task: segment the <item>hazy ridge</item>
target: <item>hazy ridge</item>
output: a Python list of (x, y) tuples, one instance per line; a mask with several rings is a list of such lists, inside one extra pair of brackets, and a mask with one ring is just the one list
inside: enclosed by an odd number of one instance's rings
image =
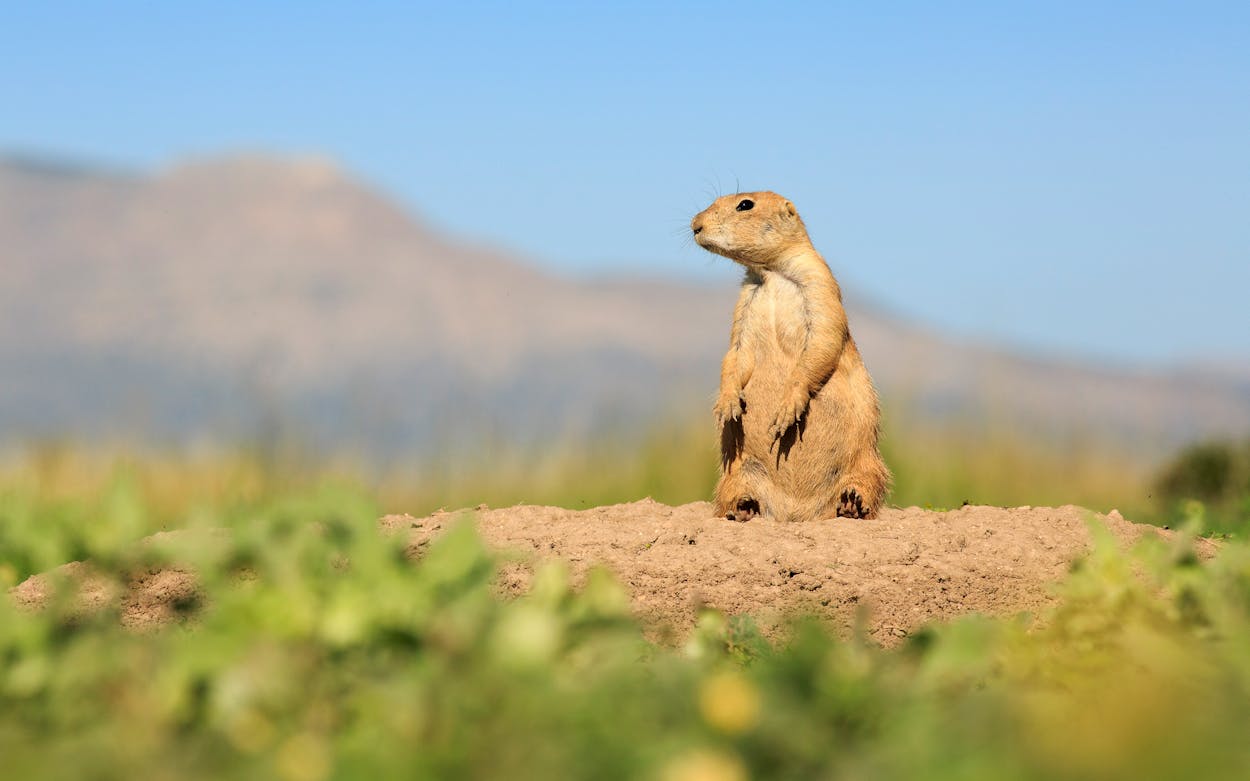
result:
[[(0, 427), (0, 440), (76, 434), (175, 442), (193, 438), (238, 439), (289, 428), (327, 445), (347, 444), (382, 453), (415, 453), (485, 441), (537, 442), (632, 430), (657, 415), (703, 414), (714, 391), (735, 291), (654, 280), (579, 281), (557, 277), (495, 251), (450, 240), (325, 160), (252, 157), (197, 160), (143, 176), (18, 161), (0, 164)], [(920, 326), (858, 306), (849, 290), (852, 329), (886, 401), (886, 415), (897, 421), (951, 420), (1010, 427), (1033, 434), (1115, 441), (1150, 453), (1203, 436), (1250, 431), (1250, 377), (1242, 367), (1205, 366), (1135, 371), (1012, 353), (1006, 349), (946, 339)]]

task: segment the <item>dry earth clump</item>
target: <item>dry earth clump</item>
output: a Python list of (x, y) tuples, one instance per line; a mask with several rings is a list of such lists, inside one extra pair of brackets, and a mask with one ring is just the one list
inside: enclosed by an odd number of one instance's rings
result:
[[(519, 561), (502, 569), (501, 587), (510, 594), (525, 593), (535, 563), (556, 558), (568, 562), (576, 583), (593, 565), (605, 566), (626, 586), (636, 615), (654, 633), (684, 635), (704, 606), (732, 615), (751, 614), (767, 634), (775, 634), (795, 612), (807, 612), (831, 620), (843, 630), (862, 619), (871, 638), (889, 645), (926, 622), (972, 613), (1006, 615), (1043, 609), (1053, 601), (1052, 587), (1091, 546), (1089, 521), (1096, 518), (1126, 547), (1147, 534), (1169, 538), (1173, 532), (1127, 521), (1116, 510), (1102, 516), (1076, 506), (1005, 508), (969, 505), (946, 513), (918, 508), (887, 508), (874, 520), (824, 520), (802, 523), (757, 520), (738, 524), (715, 516), (711, 503), (699, 502), (674, 507), (649, 500), (577, 511), (553, 507), (521, 505), (504, 509), (479, 508), (475, 513), (478, 532), (493, 549), (523, 553)], [(391, 514), (380, 521), (385, 530), (410, 530), (409, 555), (417, 557), (432, 537), (458, 518), (458, 513), (439, 513), (423, 518)], [(1199, 555), (1212, 555), (1215, 543), (1199, 539)]]

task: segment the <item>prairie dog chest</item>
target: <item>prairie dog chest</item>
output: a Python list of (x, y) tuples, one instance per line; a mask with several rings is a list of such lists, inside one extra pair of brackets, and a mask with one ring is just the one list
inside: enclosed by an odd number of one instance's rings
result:
[(786, 356), (797, 355), (805, 345), (808, 329), (808, 304), (802, 286), (779, 274), (770, 273), (757, 283), (743, 315), (743, 347), (757, 354), (778, 350)]

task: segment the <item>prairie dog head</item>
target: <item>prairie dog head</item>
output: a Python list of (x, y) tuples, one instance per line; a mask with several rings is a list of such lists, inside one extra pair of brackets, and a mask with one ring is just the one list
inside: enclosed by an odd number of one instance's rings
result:
[(788, 249), (810, 247), (810, 242), (804, 225), (792, 203), (776, 193), (762, 191), (722, 196), (693, 218), (691, 225), (695, 241), (703, 248), (749, 267), (767, 267), (782, 256)]

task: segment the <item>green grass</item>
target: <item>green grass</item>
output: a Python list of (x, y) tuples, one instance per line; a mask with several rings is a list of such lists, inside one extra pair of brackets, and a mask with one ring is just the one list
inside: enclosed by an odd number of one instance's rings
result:
[[(528, 452), (494, 448), (489, 464), (478, 461), (445, 462), (435, 459), (396, 470), (378, 483), (377, 490), (391, 502), (415, 513), (487, 503), (497, 507), (523, 502), (580, 508), (629, 501), (648, 496), (671, 505), (709, 499), (718, 475), (719, 457), (711, 425), (677, 423), (652, 429), (639, 445), (605, 442), (588, 447), (565, 446)], [(928, 428), (885, 433), (882, 450), (895, 477), (889, 503), (897, 506), (958, 507), (964, 503), (1006, 505), (1076, 504), (1104, 511), (1115, 508), (1134, 518), (1157, 513), (1149, 497), (1148, 470), (1113, 451), (1091, 447), (1067, 448), (1020, 445), (1003, 431), (971, 436), (961, 430)]]
[(816, 622), (800, 621), (786, 640), (771, 645), (755, 632), (749, 619), (705, 613), (695, 634), (676, 648), (649, 643), (627, 614), (624, 591), (601, 571), (576, 590), (557, 564), (540, 571), (528, 597), (504, 602), (491, 584), (495, 565), (467, 523), (449, 531), (416, 566), (402, 558), (401, 541), (376, 534), (377, 502), (357, 489), (317, 482), (293, 487), (211, 481), (183, 488), (189, 529), (232, 528), (232, 538), (192, 533), (164, 546), (136, 548), (134, 540), (163, 525), (172, 484), (130, 467), (98, 483), (19, 485), (0, 488), (0, 579), (9, 582), (73, 558), (88, 556), (118, 577), (134, 567), (171, 560), (192, 562), (203, 577), (205, 597), (189, 624), (141, 634), (120, 629), (115, 615), (82, 616), (64, 599), (42, 614), (24, 614), (0, 599), (0, 750), (6, 777), (23, 778), (443, 778), (731, 779), (760, 778), (1242, 778), (1250, 755), (1250, 546), (1229, 543), (1214, 562), (1200, 567), (1185, 543), (1147, 546), (1127, 556), (1105, 538), (1062, 587), (1062, 603), (1040, 631), (1026, 632), (1027, 620), (975, 617), (920, 632), (899, 650), (880, 650), (861, 638), (837, 639)]
[(1250, 530), (1250, 438), (1242, 441), (1218, 440), (1196, 443), (1179, 452), (1155, 478), (1153, 487), (1162, 504), (1176, 512), (1196, 502), (1200, 503), (1206, 526), (1215, 531), (1237, 534)]
[[(441, 507), (465, 507), (484, 502), (497, 507), (521, 502), (578, 508), (628, 501), (648, 496), (671, 505), (710, 498), (718, 473), (719, 456), (713, 427), (704, 421), (679, 421), (651, 429), (638, 445), (607, 441), (588, 447), (549, 447), (531, 452), (492, 448), (490, 462), (432, 460), (396, 471), (375, 488), (393, 506), (420, 514)], [(1167, 522), (1163, 507), (1153, 500), (1149, 466), (1122, 451), (1094, 443), (1048, 444), (1021, 442), (1007, 430), (970, 431), (959, 427), (902, 425), (883, 431), (882, 450), (895, 479), (888, 504), (948, 509), (967, 503), (1007, 506), (1076, 504), (1104, 512), (1116, 508), (1132, 519)]]
[[(639, 436), (527, 448), (502, 444), (460, 449), (482, 454), (474, 457), (437, 455), (426, 459), (380, 467), (348, 458), (316, 456), (305, 452), (276, 460), (243, 449), (196, 456), (178, 452), (137, 453), (119, 460), (114, 452), (50, 445), (39, 446), (0, 463), (0, 482), (32, 486), (49, 496), (71, 496), (104, 484), (121, 465), (139, 482), (155, 511), (174, 519), (201, 501), (226, 502), (257, 499), (276, 490), (297, 490), (329, 479), (364, 489), (388, 510), (424, 514), (441, 507), (451, 509), (486, 503), (497, 508), (523, 502), (579, 508), (636, 500), (646, 495), (670, 505), (709, 499), (718, 474), (718, 453), (713, 428), (707, 421), (679, 419), (659, 424)], [(1022, 443), (1006, 431), (970, 432), (964, 429), (909, 426), (883, 432), (883, 452), (895, 478), (890, 504), (950, 508), (966, 503), (1016, 505), (1077, 504), (1104, 511), (1116, 506), (1131, 518), (1160, 513), (1151, 499), (1150, 470), (1121, 452), (1089, 445), (1067, 446)]]

